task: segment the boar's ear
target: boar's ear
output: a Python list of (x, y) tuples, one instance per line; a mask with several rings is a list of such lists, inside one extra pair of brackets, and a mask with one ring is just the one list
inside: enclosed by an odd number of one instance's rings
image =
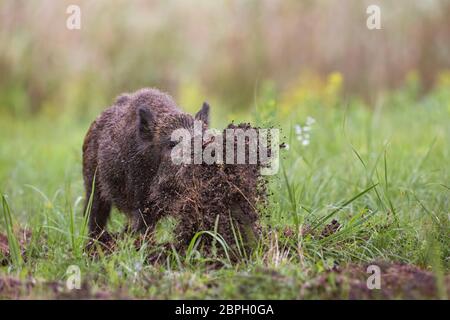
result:
[(153, 133), (154, 117), (152, 113), (149, 109), (144, 106), (140, 106), (137, 110), (137, 116), (138, 120), (137, 122), (138, 130), (140, 137), (146, 140), (151, 140), (153, 137)]
[(204, 122), (208, 127), (209, 123), (209, 113), (210, 107), (208, 103), (206, 102), (204, 102), (200, 111), (197, 112), (195, 116), (195, 120), (199, 120)]

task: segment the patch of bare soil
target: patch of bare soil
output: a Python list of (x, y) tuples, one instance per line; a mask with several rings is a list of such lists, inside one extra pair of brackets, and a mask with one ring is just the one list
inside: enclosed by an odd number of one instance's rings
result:
[(450, 296), (450, 274), (444, 278), (443, 288), (439, 288), (434, 274), (430, 271), (421, 269), (417, 266), (405, 264), (395, 263), (378, 262), (372, 264), (380, 267), (380, 289), (369, 289), (367, 284), (368, 278), (374, 273), (366, 271), (369, 265), (352, 265), (342, 268), (338, 267), (323, 274), (305, 283), (301, 289), (301, 296), (306, 298), (309, 297), (321, 297), (325, 299), (431, 299), (438, 299), (444, 296)]
[(0, 299), (18, 299), (21, 297), (27, 296), (27, 293), (29, 293), (33, 285), (32, 282), (26, 281), (25, 282), (15, 278), (9, 277), (0, 277)]
[(6, 258), (7, 257), (9, 256), (9, 250), (8, 241), (6, 235), (0, 233), (0, 265), (4, 265), (7, 263)]
[[(0, 233), (0, 265), (5, 265), (9, 264), (10, 252), (7, 235), (5, 234)], [(20, 229), (16, 234), (16, 239), (18, 240), (19, 244), (22, 254), (23, 257), (25, 252), (25, 251), (31, 239), (31, 231), (24, 229)]]
[(107, 299), (125, 299), (129, 298), (120, 292), (113, 292), (102, 290), (94, 290), (84, 283), (80, 289), (68, 290), (63, 282), (55, 281), (41, 281), (31, 278), (24, 280), (22, 280), (12, 277), (5, 276), (0, 278), (0, 299), (80, 299), (98, 299), (102, 300)]

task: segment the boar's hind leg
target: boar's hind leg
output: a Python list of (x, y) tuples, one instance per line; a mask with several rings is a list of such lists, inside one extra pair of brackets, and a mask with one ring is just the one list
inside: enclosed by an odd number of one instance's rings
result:
[[(111, 202), (102, 198), (99, 192), (94, 191), (93, 196), (91, 209), (89, 215), (89, 236), (92, 238), (100, 238), (101, 240), (102, 235), (106, 235), (105, 229), (111, 210)], [(87, 192), (86, 208), (88, 207), (90, 192)], [(85, 210), (85, 214), (87, 214), (87, 210)]]

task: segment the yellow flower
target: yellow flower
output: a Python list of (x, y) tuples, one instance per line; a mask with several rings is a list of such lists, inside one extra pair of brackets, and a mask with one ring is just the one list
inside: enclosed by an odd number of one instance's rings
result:
[(189, 81), (184, 83), (179, 87), (178, 98), (179, 102), (182, 107), (186, 112), (195, 113), (201, 105), (204, 100), (205, 100), (205, 96), (201, 87), (200, 84), (194, 81)]
[(45, 206), (46, 209), (53, 209), (53, 205), (52, 202), (48, 201), (46, 201), (44, 206)]
[(342, 87), (343, 81), (343, 77), (341, 73), (339, 72), (334, 72), (330, 74), (329, 74), (327, 78), (327, 88), (330, 88), (336, 91), (340, 90)]
[(324, 92), (324, 103), (327, 105), (334, 105), (337, 101), (341, 92), (343, 83), (343, 77), (341, 73), (337, 72), (332, 72), (334, 73), (329, 74), (327, 78), (326, 86)]
[(303, 72), (293, 84), (285, 92), (282, 96), (281, 103), (280, 103), (282, 115), (292, 114), (299, 106), (319, 104), (334, 106), (339, 99), (342, 89), (344, 80), (342, 74), (338, 72), (333, 72), (329, 74), (325, 80), (319, 77), (316, 73), (308, 72)]
[(441, 88), (449, 88), (450, 86), (450, 70), (443, 70), (445, 71), (441, 71), (438, 76), (437, 79), (436, 87)]

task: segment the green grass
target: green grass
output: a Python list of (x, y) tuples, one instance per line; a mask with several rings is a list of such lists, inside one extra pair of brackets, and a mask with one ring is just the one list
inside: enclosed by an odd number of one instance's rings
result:
[[(290, 149), (281, 151), (282, 163), (279, 174), (271, 178), (270, 187), (272, 193), (268, 207), (262, 211), (262, 239), (251, 256), (246, 256), (244, 251), (240, 262), (234, 263), (224, 255), (203, 256), (198, 242), (203, 237), (213, 237), (215, 246), (227, 252), (230, 248), (214, 230), (200, 230), (185, 253), (163, 246), (171, 236), (170, 232), (173, 222), (169, 220), (159, 225), (160, 244), (155, 247), (144, 246), (136, 251), (132, 236), (121, 240), (114, 254), (100, 254), (95, 260), (84, 253), (86, 222), (82, 214), (84, 197), (81, 169), (81, 144), (90, 122), (75, 121), (64, 115), (54, 119), (39, 116), (23, 119), (4, 117), (0, 118), (0, 191), (4, 194), (0, 230), (7, 234), (12, 250), (10, 264), (0, 267), (0, 274), (23, 278), (31, 277), (45, 281), (65, 281), (67, 267), (74, 264), (80, 266), (82, 279), (93, 291), (104, 290), (127, 296), (147, 298), (244, 298), (293, 299), (301, 297), (320, 298), (319, 293), (300, 295), (300, 287), (335, 264), (364, 263), (375, 261), (392, 261), (418, 265), (435, 273), (441, 284), (450, 267), (449, 215), (450, 189), (450, 98), (447, 91), (436, 91), (419, 100), (408, 98), (407, 93), (400, 91), (391, 95), (374, 109), (369, 109), (355, 100), (343, 100), (334, 108), (318, 103), (293, 104), (288, 116), (279, 115), (276, 103), (267, 103), (258, 109), (258, 116), (249, 115), (241, 120), (278, 125)], [(304, 147), (296, 139), (294, 124), (304, 124), (307, 116), (315, 117), (316, 122), (312, 127), (309, 146)], [(337, 219), (342, 226), (338, 232), (323, 238), (310, 236), (304, 229), (319, 231), (333, 219)], [(18, 245), (19, 228), (31, 229), (32, 239), (22, 257)], [(147, 252), (159, 253), (164, 247), (169, 255), (155, 264), (146, 263)], [(115, 211), (109, 229), (120, 231), (125, 218)], [(42, 297), (51, 295), (45, 290), (33, 296)]]

